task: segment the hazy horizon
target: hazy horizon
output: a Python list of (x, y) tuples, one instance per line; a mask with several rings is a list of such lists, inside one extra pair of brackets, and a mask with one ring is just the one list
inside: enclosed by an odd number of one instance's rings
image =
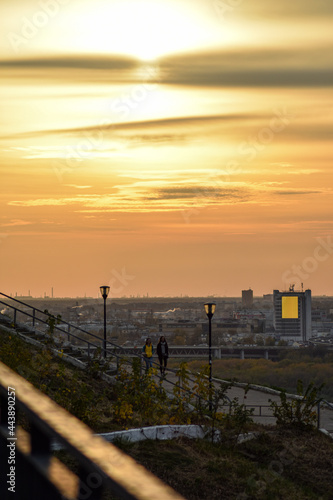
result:
[[(199, 299), (206, 300), (210, 299), (214, 300), (229, 299), (236, 299), (242, 302), (242, 295), (228, 295), (230, 296), (222, 295), (215, 295), (195, 296), (183, 294), (179, 295), (156, 296), (147, 294), (149, 295), (138, 295), (108, 296), (107, 301), (127, 299), (132, 300), (141, 299), (145, 300), (158, 299), (191, 299), (195, 300)], [(38, 299), (62, 300), (65, 299), (71, 300), (78, 299), (86, 300), (91, 299), (95, 300), (98, 299), (103, 300), (100, 294), (96, 294), (95, 296), (84, 295), (72, 296), (60, 296), (54, 295), (53, 297), (50, 295), (28, 295), (12, 294), (11, 298), (20, 300), (21, 298)], [(264, 300), (264, 296), (269, 295), (273, 297), (273, 291), (261, 295), (253, 295), (253, 300)], [(333, 295), (319, 294), (315, 295), (311, 294), (312, 298), (333, 298)], [(288, 293), (288, 290), (284, 289), (279, 291)], [(294, 290), (297, 292), (306, 291), (304, 290)]]

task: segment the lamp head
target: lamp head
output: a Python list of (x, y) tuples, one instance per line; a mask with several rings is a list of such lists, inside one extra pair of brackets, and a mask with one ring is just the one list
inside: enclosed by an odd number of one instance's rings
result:
[(216, 304), (214, 303), (208, 303), (204, 304), (206, 315), (207, 313), (208, 318), (212, 318), (215, 312), (216, 306)]
[(108, 286), (100, 286), (100, 291), (103, 298), (105, 300), (108, 296), (110, 289), (110, 287)]

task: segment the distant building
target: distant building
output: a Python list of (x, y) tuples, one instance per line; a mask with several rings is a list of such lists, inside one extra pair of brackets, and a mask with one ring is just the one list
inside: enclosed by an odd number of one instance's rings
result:
[(319, 309), (316, 309), (312, 310), (312, 322), (326, 322), (327, 320), (327, 314), (325, 310)]
[(253, 290), (249, 289), (250, 290), (242, 290), (242, 307), (245, 308), (251, 308), (253, 305)]
[(260, 311), (252, 310), (235, 311), (233, 315), (234, 318), (245, 323), (250, 326), (252, 332), (260, 333), (264, 333), (266, 328), (266, 318), (265, 314)]
[(279, 336), (281, 340), (301, 341), (305, 341), (310, 338), (312, 333), (311, 324), (311, 290), (306, 290), (302, 292), (293, 291), (295, 287), (291, 286), (288, 292), (281, 292), (278, 290), (273, 290), (274, 318), (275, 333)]

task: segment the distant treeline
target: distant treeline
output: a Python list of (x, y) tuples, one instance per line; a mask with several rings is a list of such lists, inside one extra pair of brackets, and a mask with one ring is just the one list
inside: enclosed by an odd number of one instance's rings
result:
[[(301, 379), (305, 387), (311, 382), (318, 386), (325, 384), (320, 395), (325, 399), (333, 402), (333, 353), (326, 350), (306, 349), (293, 350), (282, 353), (280, 361), (275, 362), (263, 359), (246, 359), (242, 360), (238, 359), (218, 360), (213, 360), (213, 376), (224, 379), (256, 384), (263, 385), (279, 389), (286, 389), (287, 392), (296, 393), (297, 380)], [(195, 371), (203, 364), (202, 361), (190, 361), (188, 364), (190, 370)]]

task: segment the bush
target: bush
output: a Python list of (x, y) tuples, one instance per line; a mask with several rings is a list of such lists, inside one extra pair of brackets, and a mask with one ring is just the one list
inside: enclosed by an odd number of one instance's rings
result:
[(315, 409), (322, 399), (318, 397), (323, 385), (317, 388), (311, 381), (304, 393), (303, 388), (303, 382), (298, 379), (297, 386), (297, 395), (301, 397), (301, 399), (291, 400), (292, 401), (287, 400), (286, 392), (282, 391), (280, 394), (280, 403), (270, 400), (269, 401), (273, 410), (273, 414), (277, 421), (277, 425), (284, 426), (291, 426), (302, 427), (315, 426), (317, 415), (316, 409)]

